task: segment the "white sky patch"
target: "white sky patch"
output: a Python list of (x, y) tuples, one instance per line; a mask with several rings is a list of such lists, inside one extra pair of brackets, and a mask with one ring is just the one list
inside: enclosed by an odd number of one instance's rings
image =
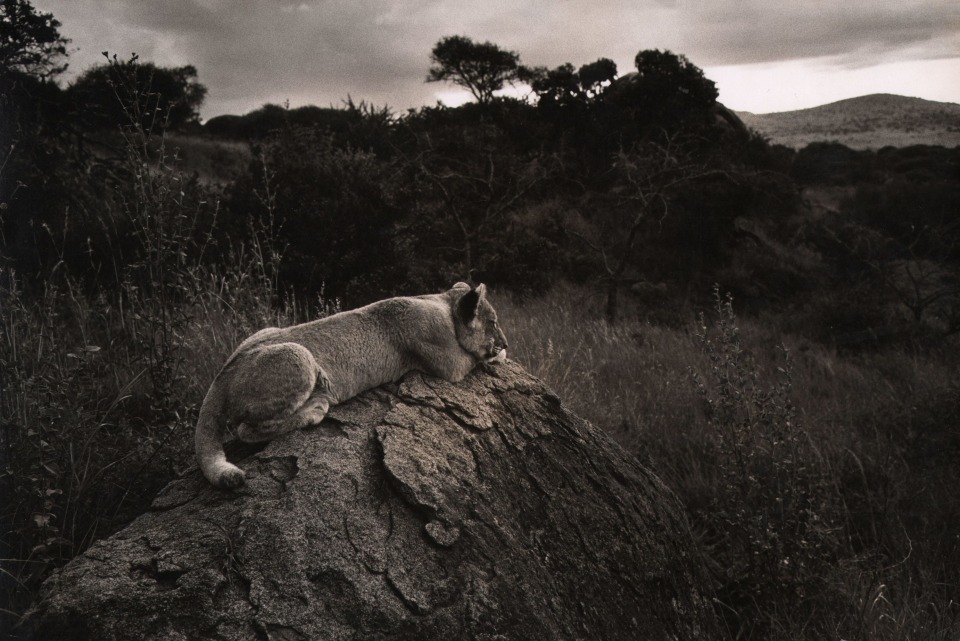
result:
[(840, 67), (828, 60), (804, 60), (707, 68), (704, 73), (718, 84), (721, 102), (731, 109), (756, 113), (766, 113), (808, 108), (848, 98), (877, 93), (890, 93), (944, 102), (960, 102), (960, 57), (951, 59), (887, 62), (868, 67)]
[(313, 7), (305, 3), (296, 4), (286, 5), (281, 8), (281, 11), (285, 13), (301, 12), (309, 12), (313, 11)]
[[(467, 103), (473, 100), (472, 96), (469, 92), (461, 90), (456, 90), (452, 91), (438, 91), (433, 94), (435, 101), (440, 103), (448, 107), (456, 107)], [(434, 105), (425, 105), (429, 107)]]

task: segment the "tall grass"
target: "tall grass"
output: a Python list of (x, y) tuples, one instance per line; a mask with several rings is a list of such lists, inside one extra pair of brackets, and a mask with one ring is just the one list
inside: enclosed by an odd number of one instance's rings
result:
[[(124, 157), (113, 169), (123, 179), (107, 186), (107, 197), (87, 201), (111, 246), (108, 262), (93, 264), (91, 272), (110, 275), (107, 279), (79, 276), (62, 259), (47, 266), (45, 281), (26, 290), (14, 270), (0, 270), (0, 521), (0, 628), (9, 631), (49, 572), (141, 513), (159, 488), (193, 462), (191, 433), (202, 397), (219, 366), (241, 339), (264, 326), (290, 324), (301, 310), (281, 303), (274, 276), (277, 251), (267, 230), (252, 229), (249, 242), (235, 247), (218, 246), (217, 262), (207, 257), (218, 236), (218, 190), (200, 184), (181, 170), (176, 152), (169, 149), (163, 136), (153, 137), (136, 124), (123, 131)], [(67, 239), (73, 236), (66, 229), (51, 231), (51, 237)], [(60, 257), (76, 249), (59, 247)], [(130, 123), (143, 122), (136, 113)]]
[(86, 293), (68, 279), (48, 281), (39, 300), (24, 296), (7, 273), (8, 285), (0, 290), (0, 376), (3, 467), (0, 478), (4, 500), (0, 512), (3, 528), (0, 584), (8, 613), (22, 610), (49, 571), (142, 512), (159, 487), (192, 463), (191, 433), (202, 396), (220, 365), (240, 339), (265, 325), (289, 324), (291, 312), (276, 312), (266, 291), (258, 291), (259, 281), (246, 275), (193, 271), (190, 284), (198, 293), (167, 311), (159, 301), (142, 298), (132, 283), (118, 293), (102, 290)]
[(497, 301), (498, 312), (510, 330), (511, 357), (516, 358), (533, 374), (551, 384), (570, 408), (616, 436), (627, 449), (639, 451), (638, 435), (677, 431), (677, 426), (700, 431), (704, 427), (695, 407), (695, 390), (690, 386), (686, 370), (673, 365), (702, 363), (703, 359), (691, 337), (684, 332), (638, 322), (611, 325), (603, 319), (602, 301), (592, 292), (570, 286), (560, 286), (546, 296), (525, 301), (506, 299)]
[(922, 353), (902, 346), (850, 355), (781, 330), (791, 323), (770, 313), (758, 318), (738, 317), (730, 300), (716, 296), (714, 309), (678, 328), (657, 327), (638, 319), (611, 325), (602, 320), (602, 299), (592, 292), (563, 286), (536, 300), (497, 300), (513, 358), (550, 384), (571, 409), (601, 427), (661, 475), (687, 507), (693, 529), (714, 579), (716, 609), (734, 639), (960, 639), (960, 544), (960, 505), (954, 495), (960, 476), (955, 459), (959, 446), (960, 393), (953, 376), (960, 358), (956, 345)]

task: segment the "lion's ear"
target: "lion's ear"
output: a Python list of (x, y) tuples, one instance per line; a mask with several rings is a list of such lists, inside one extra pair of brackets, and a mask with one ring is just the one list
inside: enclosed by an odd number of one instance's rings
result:
[(469, 291), (462, 296), (457, 303), (457, 313), (462, 322), (469, 324), (475, 320), (482, 302), (485, 299), (486, 289), (484, 284), (480, 284), (476, 288)]

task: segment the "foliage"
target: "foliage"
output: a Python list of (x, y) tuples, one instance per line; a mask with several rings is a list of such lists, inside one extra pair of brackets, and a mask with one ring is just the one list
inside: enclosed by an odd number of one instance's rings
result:
[(516, 214), (534, 198), (551, 175), (550, 159), (541, 155), (512, 153), (497, 147), (494, 133), (492, 139), (476, 145), (474, 154), (466, 155), (449, 155), (440, 150), (432, 149), (421, 155), (414, 169), (421, 200), (419, 214), (410, 227), (424, 248), (432, 246), (438, 259), (453, 267), (452, 271), (481, 279), (490, 276), (510, 244), (522, 242), (522, 237), (512, 233), (522, 229)]
[(379, 154), (386, 151), (394, 116), (388, 107), (376, 107), (364, 102), (356, 103), (348, 97), (342, 108), (307, 106), (291, 108), (268, 104), (242, 116), (225, 115), (212, 118), (204, 123), (204, 130), (212, 136), (260, 141), (286, 128), (294, 127), (315, 128), (326, 131), (336, 139), (338, 145), (351, 145), (363, 150), (373, 150)]
[(588, 196), (593, 212), (584, 229), (570, 228), (569, 235), (589, 250), (598, 262), (607, 298), (606, 314), (611, 323), (618, 319), (620, 290), (625, 286), (649, 279), (689, 279), (721, 262), (722, 247), (732, 233), (737, 217), (754, 216), (756, 193), (777, 194), (781, 188), (759, 180), (751, 168), (705, 156), (684, 140), (667, 138), (662, 142), (649, 141), (613, 155), (606, 189), (594, 189)]
[(311, 296), (322, 290), (329, 296), (342, 298), (351, 304), (371, 301), (404, 285), (404, 266), (394, 240), (408, 196), (402, 173), (393, 162), (378, 159), (372, 152), (337, 146), (334, 134), (319, 129), (291, 127), (279, 131), (259, 148), (246, 175), (239, 178), (229, 193), (229, 205), (236, 225), (255, 225), (272, 229), (278, 243), (285, 248), (284, 262), (279, 267), (279, 279), (301, 296)]
[(783, 364), (777, 368), (779, 379), (768, 387), (753, 359), (743, 349), (731, 296), (722, 298), (716, 288), (713, 301), (718, 318), (715, 332), (711, 332), (702, 314), (696, 334), (701, 348), (710, 360), (706, 376), (694, 370), (693, 375), (712, 434), (713, 458), (718, 467), (720, 481), (704, 509), (694, 513), (695, 527), (702, 530), (708, 556), (718, 577), (719, 614), (727, 620), (736, 637), (769, 638), (786, 612), (802, 620), (816, 616), (815, 610), (804, 606), (809, 597), (826, 591), (825, 578), (837, 548), (835, 507), (828, 503), (831, 497), (823, 466), (809, 442), (792, 397), (792, 365), (785, 347)]
[(59, 34), (60, 23), (52, 14), (37, 12), (29, 0), (3, 0), (0, 4), (0, 83), (6, 84), (14, 74), (18, 74), (39, 79), (45, 79), (58, 75), (67, 69), (67, 64), (63, 60), (67, 55), (66, 46), (70, 41)]
[(111, 58), (104, 51), (107, 63), (91, 67), (84, 71), (70, 87), (68, 94), (90, 127), (113, 128), (126, 126), (132, 121), (151, 134), (167, 129), (176, 129), (198, 121), (200, 108), (208, 90), (197, 81), (198, 73), (194, 66), (170, 67), (159, 67), (149, 62), (141, 62), (135, 55), (126, 61), (119, 61), (115, 55)]
[[(61, 239), (69, 228), (70, 207), (97, 190), (88, 179), (97, 163), (77, 135), (71, 123), (64, 114), (66, 104), (61, 90), (53, 83), (24, 77), (2, 98), (6, 102), (0, 118), (0, 203), (0, 265), (14, 267), (30, 282), (41, 274), (43, 264), (51, 265), (50, 259), (58, 254), (56, 243), (52, 242), (51, 230), (56, 230)], [(86, 227), (83, 232), (86, 237), (92, 230)]]
[(609, 93), (610, 99), (630, 113), (634, 122), (643, 131), (649, 133), (661, 130), (674, 133), (682, 126), (690, 126), (702, 120), (716, 101), (718, 94), (715, 84), (704, 75), (701, 69), (689, 61), (685, 56), (659, 50), (642, 50), (635, 57), (636, 72), (623, 77), (616, 82)]
[(66, 69), (66, 45), (70, 42), (59, 34), (60, 23), (50, 14), (38, 13), (27, 0), (4, 0), (0, 5), (0, 242), (0, 266), (11, 260), (22, 260), (25, 272), (36, 267), (28, 258), (32, 238), (36, 233), (31, 221), (25, 220), (33, 212), (43, 221), (49, 212), (51, 202), (63, 203), (65, 175), (59, 170), (77, 159), (76, 148), (67, 141), (70, 127), (63, 115), (66, 110), (62, 92), (52, 79)]
[(837, 143), (822, 142), (810, 144), (798, 152), (793, 165), (793, 177), (806, 183), (849, 184), (857, 182), (866, 178), (870, 173), (869, 153), (855, 151)]
[(538, 97), (538, 106), (548, 111), (582, 108), (601, 97), (603, 89), (608, 86), (617, 76), (616, 63), (606, 57), (582, 66), (577, 70), (569, 62), (550, 70), (539, 68), (525, 71), (531, 87)]
[(614, 80), (617, 76), (617, 67), (615, 62), (608, 58), (600, 58), (592, 63), (584, 64), (578, 71), (578, 79), (581, 90), (588, 95), (598, 95), (601, 88)]
[[(960, 254), (957, 249), (960, 239), (954, 213), (960, 205), (960, 160), (955, 149), (919, 146), (875, 151), (854, 151), (837, 144), (810, 145), (797, 154), (793, 174), (804, 178), (811, 194), (835, 193), (826, 214), (804, 231), (810, 243), (828, 258), (836, 287), (843, 287), (856, 303), (853, 315), (843, 297), (824, 299), (837, 302), (837, 308), (826, 312), (827, 304), (820, 305), (822, 319), (829, 319), (842, 345), (859, 347), (894, 342), (934, 345), (960, 331)], [(828, 181), (817, 167), (836, 170)]]
[[(665, 142), (683, 136), (690, 142), (708, 138), (707, 146), (715, 146), (718, 138), (723, 138), (725, 128), (718, 122), (715, 84), (703, 75), (702, 71), (683, 56), (657, 50), (643, 50), (636, 55), (638, 70), (618, 77), (616, 64), (605, 57), (577, 68), (568, 62), (551, 70), (541, 67), (524, 70), (524, 77), (537, 97), (537, 107), (542, 119), (553, 125), (552, 137), (560, 137), (564, 143), (576, 145), (584, 153), (602, 157), (652, 141)], [(741, 125), (735, 132), (737, 138), (747, 138)], [(744, 140), (737, 140), (737, 148), (744, 146)]]
[(493, 100), (495, 92), (501, 90), (505, 84), (517, 80), (520, 72), (519, 56), (516, 52), (505, 50), (490, 42), (478, 43), (465, 36), (447, 36), (437, 42), (431, 53), (431, 66), (427, 78), (427, 82), (449, 81), (468, 90), (480, 104), (488, 104)]

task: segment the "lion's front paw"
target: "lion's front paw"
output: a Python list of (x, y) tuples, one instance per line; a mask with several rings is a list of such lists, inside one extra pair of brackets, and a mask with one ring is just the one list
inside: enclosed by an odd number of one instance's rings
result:
[(507, 358), (507, 350), (502, 348), (496, 355), (492, 357), (487, 360), (488, 363), (501, 363), (506, 362)]

